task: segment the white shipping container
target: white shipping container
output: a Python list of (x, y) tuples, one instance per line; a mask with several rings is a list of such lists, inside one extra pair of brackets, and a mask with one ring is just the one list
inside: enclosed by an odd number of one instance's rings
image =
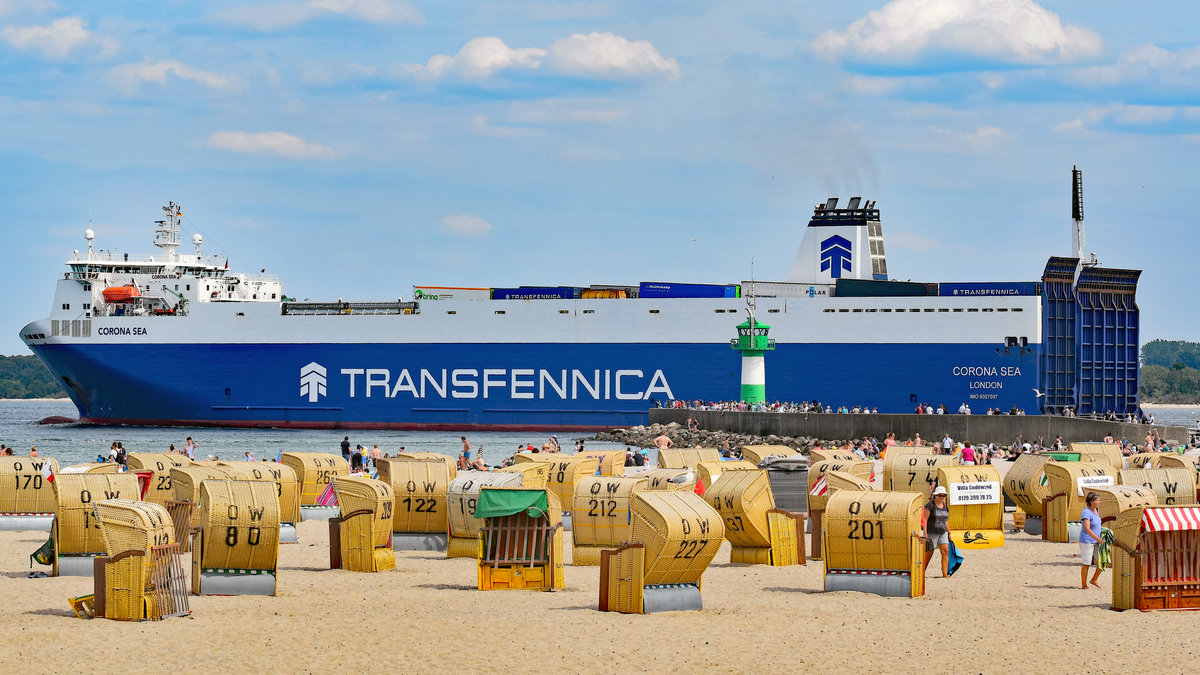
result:
[(428, 300), (448, 300), (452, 299), (463, 300), (491, 300), (491, 288), (450, 287), (426, 286), (413, 286), (413, 299), (417, 301)]
[(825, 298), (834, 296), (834, 284), (818, 284), (783, 282), (741, 281), (742, 297), (748, 297), (752, 288), (756, 297), (802, 298), (807, 297), (816, 297)]

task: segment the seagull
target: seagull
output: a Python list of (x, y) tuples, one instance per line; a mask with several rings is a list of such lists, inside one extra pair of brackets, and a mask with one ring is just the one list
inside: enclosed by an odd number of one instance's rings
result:
[(678, 484), (690, 484), (695, 480), (693, 471), (691, 467), (688, 467), (685, 475), (669, 478), (667, 482)]
[(1046, 395), (1045, 393), (1041, 392), (1036, 388), (1032, 388), (1035, 394), (1035, 398), (1042, 397)]
[(691, 238), (691, 242), (695, 243), (696, 242), (696, 238)]

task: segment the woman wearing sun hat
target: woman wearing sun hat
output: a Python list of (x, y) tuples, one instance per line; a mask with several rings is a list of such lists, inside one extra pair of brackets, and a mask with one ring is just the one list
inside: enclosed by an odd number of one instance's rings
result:
[(948, 528), (949, 513), (947, 502), (947, 489), (943, 486), (937, 486), (933, 491), (930, 501), (926, 504), (922, 516), (922, 521), (925, 525), (922, 534), (926, 542), (924, 557), (924, 568), (926, 571), (936, 548), (941, 554), (942, 577), (948, 577), (949, 552), (950, 534)]

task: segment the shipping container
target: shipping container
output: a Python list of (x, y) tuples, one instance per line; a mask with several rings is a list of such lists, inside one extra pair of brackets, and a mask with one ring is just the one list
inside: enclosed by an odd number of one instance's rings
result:
[(817, 284), (782, 282), (742, 281), (741, 286), (743, 296), (748, 296), (751, 292), (751, 288), (756, 297), (767, 298), (776, 297), (780, 298), (829, 297), (834, 296), (834, 284)]
[(619, 297), (627, 298), (635, 298), (639, 297), (639, 287), (636, 285), (620, 285), (594, 284), (589, 286), (586, 290), (597, 291), (620, 291), (625, 294)]
[(576, 298), (577, 289), (570, 287), (522, 287), (518, 288), (497, 288), (491, 289), (491, 296), (493, 300), (516, 299), (572, 299)]
[(487, 300), (491, 298), (491, 288), (450, 287), (429, 286), (413, 286), (413, 299), (418, 301), (425, 300), (448, 300), (452, 299)]
[(983, 297), (994, 296), (1020, 296), (1041, 295), (1040, 282), (982, 282), (950, 283), (944, 282), (940, 284), (939, 295), (944, 296), (979, 296)]
[(641, 298), (732, 298), (741, 297), (739, 285), (701, 284), (666, 282), (642, 282), (639, 286), (639, 294)]
[(590, 288), (582, 290), (580, 298), (585, 299), (623, 299), (627, 297), (627, 292), (622, 289), (597, 289)]
[(836, 288), (836, 297), (910, 297), (933, 296), (938, 295), (938, 284), (934, 283), (930, 284), (917, 282), (881, 281), (858, 279), (837, 279)]

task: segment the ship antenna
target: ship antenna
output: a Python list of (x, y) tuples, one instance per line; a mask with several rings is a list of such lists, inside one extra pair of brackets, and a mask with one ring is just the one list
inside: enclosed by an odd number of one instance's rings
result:
[(756, 299), (754, 269), (754, 262), (752, 258), (751, 263), (751, 275), (749, 288), (746, 298), (747, 309), (750, 320), (753, 320), (755, 316), (756, 306)]
[(169, 261), (175, 261), (175, 249), (180, 245), (179, 232), (182, 214), (180, 206), (171, 200), (168, 205), (161, 207), (165, 215), (165, 220), (154, 221), (157, 226), (155, 234), (154, 244), (161, 248)]

